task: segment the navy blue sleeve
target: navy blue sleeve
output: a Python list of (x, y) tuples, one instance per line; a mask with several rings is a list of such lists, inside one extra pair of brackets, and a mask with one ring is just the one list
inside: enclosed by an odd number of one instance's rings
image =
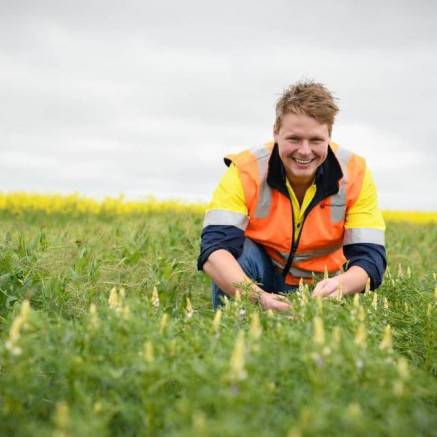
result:
[(385, 247), (381, 245), (368, 243), (355, 243), (357, 244), (344, 245), (343, 250), (344, 254), (347, 259), (347, 267), (358, 266), (364, 269), (369, 276), (371, 289), (374, 290), (381, 284), (387, 264)]
[(242, 253), (245, 236), (244, 231), (237, 227), (228, 225), (209, 225), (204, 228), (201, 235), (201, 246), (197, 264), (198, 270), (202, 270), (204, 264), (212, 252), (222, 249), (229, 251), (237, 259)]

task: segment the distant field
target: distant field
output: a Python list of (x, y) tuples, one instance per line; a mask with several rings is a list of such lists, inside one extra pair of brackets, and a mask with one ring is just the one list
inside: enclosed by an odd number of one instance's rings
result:
[(0, 436), (218, 436), (435, 435), (437, 416), (437, 213), (386, 212), (389, 271), (378, 292), (343, 299), (311, 300), (308, 286), (289, 297), (294, 310), (287, 314), (264, 313), (246, 301), (233, 301), (218, 314), (211, 311), (208, 279), (195, 268), (205, 205), (183, 205), (173, 202), (127, 202), (120, 198), (98, 202), (78, 196), (42, 196), (19, 193), (0, 195), (0, 417)]
[[(100, 201), (77, 194), (63, 195), (51, 195), (20, 192), (16, 193), (0, 193), (0, 211), (11, 213), (18, 215), (28, 212), (43, 212), (49, 215), (56, 214), (68, 214), (75, 216), (82, 214), (92, 214), (96, 215), (107, 214), (125, 215), (140, 214), (152, 211), (158, 212), (183, 211), (189, 211), (202, 213), (208, 205), (199, 203), (186, 203), (178, 201), (158, 201), (151, 195), (140, 201), (126, 201), (123, 196), (116, 198), (107, 198)], [(383, 210), (385, 220), (392, 222), (404, 222), (420, 224), (431, 223), (437, 223), (437, 212)]]

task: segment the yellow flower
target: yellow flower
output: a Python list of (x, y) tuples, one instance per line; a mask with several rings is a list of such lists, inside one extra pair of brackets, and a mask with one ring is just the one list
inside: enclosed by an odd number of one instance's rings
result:
[(15, 343), (19, 340), (23, 326), (25, 325), (29, 317), (30, 311), (30, 304), (28, 300), (24, 300), (21, 305), (20, 314), (16, 317), (12, 323), (9, 333), (9, 341), (6, 345), (7, 349), (14, 353), (15, 355), (19, 355), (21, 352), (21, 348), (15, 346)]
[(409, 371), (408, 362), (404, 357), (400, 357), (398, 361), (397, 366), (398, 373), (401, 379), (403, 380), (407, 380), (409, 377)]
[(165, 331), (168, 321), (168, 314), (166, 313), (164, 313), (161, 319), (160, 324), (160, 334), (162, 335)]
[(353, 304), (355, 308), (359, 308), (360, 304), (360, 293), (356, 293), (354, 296), (353, 300)]
[(144, 346), (144, 357), (146, 362), (148, 363), (152, 363), (154, 360), (154, 351), (152, 343), (149, 341), (147, 341)]
[(245, 343), (244, 339), (245, 335), (244, 331), (240, 330), (237, 336), (234, 347), (232, 355), (230, 361), (230, 365), (231, 379), (235, 381), (244, 379), (247, 377), (247, 373), (245, 369)]
[(304, 285), (303, 278), (300, 278), (298, 290), (299, 292), (303, 292), (304, 290)]
[(358, 309), (358, 319), (360, 322), (364, 322), (365, 318), (365, 311), (363, 307), (361, 305)]
[(405, 391), (405, 389), (404, 384), (402, 380), (395, 380), (393, 384), (393, 389), (395, 396), (400, 397), (402, 397)]
[(22, 325), (23, 327), (24, 322), (24, 318), (20, 315), (18, 315), (14, 320), (11, 326), (9, 333), (9, 338), (12, 343), (15, 343), (20, 337), (20, 333)]
[(373, 300), (372, 301), (372, 305), (375, 310), (377, 309), (378, 301), (378, 296), (376, 292), (374, 292)]
[(332, 341), (333, 345), (337, 345), (340, 343), (341, 339), (341, 331), (339, 326), (335, 326), (333, 329), (332, 334)]
[(173, 357), (176, 355), (177, 349), (177, 344), (176, 339), (172, 339), (170, 342), (169, 354), (172, 358)]
[(313, 322), (313, 340), (315, 344), (319, 345), (323, 345), (325, 342), (325, 334), (323, 320), (319, 317), (314, 317)]
[(186, 302), (187, 318), (191, 318), (193, 314), (193, 311), (191, 302), (189, 298), (187, 298)]
[(342, 290), (342, 286), (340, 282), (339, 281), (337, 288), (337, 293), (336, 298), (339, 302), (342, 298), (343, 294)]
[(108, 303), (111, 308), (117, 308), (119, 305), (119, 301), (117, 292), (115, 287), (113, 287), (110, 291), (109, 300), (108, 298)]
[(358, 326), (355, 338), (355, 344), (360, 347), (364, 349), (366, 346), (366, 342), (367, 332), (364, 323), (360, 323)]
[(91, 324), (93, 327), (97, 327), (99, 324), (99, 320), (98, 318), (96, 305), (93, 302), (90, 306), (89, 310), (90, 316)]
[(259, 314), (256, 310), (252, 315), (251, 318), (251, 322), (249, 334), (250, 334), (250, 338), (254, 340), (258, 340), (261, 336), (262, 332), (262, 330), (260, 322)]
[(398, 277), (402, 277), (403, 275), (403, 271), (401, 263), (399, 263), (398, 268)]
[(368, 278), (366, 282), (365, 293), (367, 296), (370, 292), (370, 278)]
[(30, 313), (30, 302), (26, 299), (22, 302), (21, 306), (20, 313), (23, 318), (25, 321), (27, 320)]
[(193, 414), (192, 418), (193, 430), (193, 435), (197, 437), (205, 437), (209, 435), (209, 431), (207, 422), (206, 417), (204, 413), (200, 411), (195, 411)]
[(222, 313), (220, 309), (218, 309), (215, 314), (213, 321), (213, 331), (216, 333), (218, 333), (221, 321), (221, 317)]
[(317, 296), (316, 299), (317, 311), (319, 314), (323, 313), (323, 301), (321, 297), (319, 296)]
[(392, 337), (391, 326), (389, 325), (387, 325), (385, 329), (385, 331), (383, 339), (379, 346), (379, 349), (384, 350), (392, 351)]
[(152, 297), (152, 301), (151, 299), (152, 304), (155, 309), (158, 309), (160, 305), (160, 301), (158, 293), (156, 286), (153, 288)]
[(350, 422), (354, 423), (362, 419), (362, 410), (360, 404), (357, 402), (351, 402), (353, 403), (349, 404), (346, 410), (346, 417)]
[(125, 304), (122, 309), (123, 317), (126, 321), (130, 320), (130, 309), (128, 305), (126, 304)]
[(69, 408), (68, 407), (67, 403), (63, 401), (61, 401), (56, 404), (55, 408), (54, 421), (58, 429), (66, 429), (69, 424), (70, 420)]

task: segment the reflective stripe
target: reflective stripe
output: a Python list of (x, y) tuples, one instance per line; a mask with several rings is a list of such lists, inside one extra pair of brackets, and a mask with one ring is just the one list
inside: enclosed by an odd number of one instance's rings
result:
[(268, 163), (271, 152), (266, 146), (261, 146), (250, 150), (255, 156), (257, 158), (259, 171), (260, 189), (260, 194), (258, 198), (258, 202), (254, 216), (256, 218), (264, 218), (268, 217), (270, 211), (271, 205), (272, 192), (271, 189), (267, 183), (267, 179)]
[(348, 150), (341, 147), (338, 147), (337, 151), (335, 153), (338, 159), (344, 163), (344, 165), (347, 165), (352, 155), (352, 153)]
[(343, 173), (343, 177), (341, 185), (337, 194), (332, 195), (330, 200), (331, 214), (331, 223), (338, 223), (343, 221), (345, 217), (346, 207), (346, 191), (348, 175), (347, 174), (347, 166), (350, 159), (352, 155), (351, 152), (346, 149), (338, 148), (336, 155), (340, 164)]
[[(313, 274), (311, 271), (309, 271), (293, 267), (290, 267), (289, 272), (291, 275), (297, 278), (303, 277), (304, 278), (312, 278)], [(272, 259), (272, 263), (278, 267), (282, 270), (284, 269), (285, 265), (283, 265), (274, 259)]]
[[(305, 278), (319, 277), (323, 277), (325, 273), (323, 272), (316, 272), (300, 269), (295, 267), (291, 267), (289, 271), (290, 274), (295, 277), (300, 278), (300, 277)], [(282, 270), (284, 269), (285, 265), (276, 260), (272, 258), (271, 259), (272, 263), (276, 266), (278, 267)], [(340, 271), (341, 270), (336, 270), (338, 271), (331, 272), (327, 275), (330, 277), (337, 275)]]
[(292, 276), (299, 278), (299, 277), (308, 278), (312, 278), (313, 276), (313, 272), (308, 271), (292, 267), (290, 269), (290, 274), (291, 272)]
[(273, 264), (278, 267), (282, 270), (284, 269), (285, 265), (273, 258), (270, 258)]
[[(308, 260), (312, 258), (328, 255), (335, 252), (343, 247), (343, 245), (338, 245), (330, 248), (307, 252), (303, 253), (295, 254), (293, 258), (293, 262), (297, 263)], [(285, 252), (275, 251), (284, 261), (287, 261), (289, 256), (289, 252)]]
[(244, 231), (245, 231), (249, 221), (248, 217), (244, 214), (226, 210), (215, 209), (217, 210), (210, 210), (206, 213), (203, 225), (203, 228), (210, 225), (229, 225), (234, 226)]
[(335, 252), (343, 247), (342, 245), (337, 245), (339, 246), (331, 247), (333, 248), (322, 249), (315, 251), (308, 252), (300, 254), (295, 254), (293, 260), (293, 261), (297, 263), (311, 259), (317, 257), (330, 254)]
[(342, 185), (337, 193), (331, 196), (329, 205), (331, 209), (331, 223), (338, 223), (343, 221), (345, 217), (346, 207), (346, 182), (344, 178)]
[(274, 251), (285, 261), (287, 261), (290, 254), (290, 252), (286, 252)]
[[(289, 268), (289, 273), (293, 276), (298, 278), (301, 277), (308, 278), (312, 278), (312, 272), (293, 267)], [(286, 264), (282, 264), (276, 260), (272, 258), (271, 259), (273, 264), (283, 270)]]
[(347, 245), (361, 243), (368, 243), (375, 244), (384, 245), (385, 241), (385, 234), (383, 230), (372, 228), (351, 228), (345, 230), (344, 241), (344, 245)]

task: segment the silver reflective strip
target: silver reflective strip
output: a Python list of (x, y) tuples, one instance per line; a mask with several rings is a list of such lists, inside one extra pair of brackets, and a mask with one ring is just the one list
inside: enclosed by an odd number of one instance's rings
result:
[(285, 252), (275, 251), (283, 260), (287, 261), (290, 253), (289, 252)]
[(376, 229), (372, 228), (351, 228), (345, 230), (344, 241), (344, 245), (347, 245), (361, 243), (368, 243), (375, 244), (384, 245), (385, 241), (385, 234), (383, 230)]
[[(289, 271), (294, 277), (312, 278), (313, 276), (318, 277), (323, 277), (324, 273), (325, 272), (314, 272), (297, 268), (293, 267), (291, 267)], [(282, 270), (284, 269), (285, 265), (272, 258), (271, 259), (273, 264), (278, 267)], [(336, 275), (341, 271), (336, 271), (329, 273), (328, 277), (331, 277)]]
[[(293, 267), (291, 267), (289, 271), (290, 272), (292, 276), (297, 277), (312, 278), (313, 273), (310, 271), (305, 270)], [(285, 265), (272, 258), (271, 259), (273, 264), (281, 269), (281, 271), (284, 269)]]
[(254, 216), (256, 218), (264, 218), (268, 217), (270, 211), (271, 205), (272, 192), (271, 189), (267, 183), (267, 175), (269, 158), (271, 153), (269, 149), (265, 146), (260, 146), (251, 150), (251, 152), (256, 156), (258, 163), (259, 170), (260, 188), (260, 192), (256, 209)]
[(247, 225), (249, 221), (248, 217), (244, 214), (231, 211), (227, 210), (218, 210), (210, 210), (206, 213), (203, 225), (204, 228), (210, 225), (229, 225), (234, 226), (244, 231), (246, 230)]
[(286, 264), (283, 264), (273, 258), (271, 258), (272, 263), (276, 266), (280, 268), (282, 270), (284, 269), (285, 265)]
[(260, 159), (267, 158), (267, 160), (269, 159), (271, 152), (267, 146), (265, 145), (259, 145), (261, 146), (257, 146), (250, 149), (249, 150), (258, 160)]
[(346, 182), (345, 178), (344, 178), (339, 190), (339, 192), (335, 194), (330, 197), (329, 203), (331, 210), (331, 223), (338, 223), (343, 221), (345, 217), (346, 207)]
[(343, 178), (338, 193), (331, 196), (330, 200), (331, 214), (331, 223), (338, 223), (343, 221), (345, 217), (346, 207), (346, 190), (348, 177), (347, 172), (347, 165), (351, 157), (351, 152), (346, 149), (338, 148), (337, 152), (335, 153), (339, 161), (343, 174)]
[(347, 165), (350, 159), (352, 154), (349, 150), (339, 147), (335, 153), (338, 159)]
[(292, 267), (291, 267), (289, 272), (295, 277), (311, 278), (313, 277), (313, 273), (309, 271), (304, 270)]
[(293, 260), (296, 263), (304, 261), (317, 257), (330, 254), (333, 253), (339, 249), (342, 248), (342, 244), (334, 247), (305, 253), (299, 254), (295, 254)]

